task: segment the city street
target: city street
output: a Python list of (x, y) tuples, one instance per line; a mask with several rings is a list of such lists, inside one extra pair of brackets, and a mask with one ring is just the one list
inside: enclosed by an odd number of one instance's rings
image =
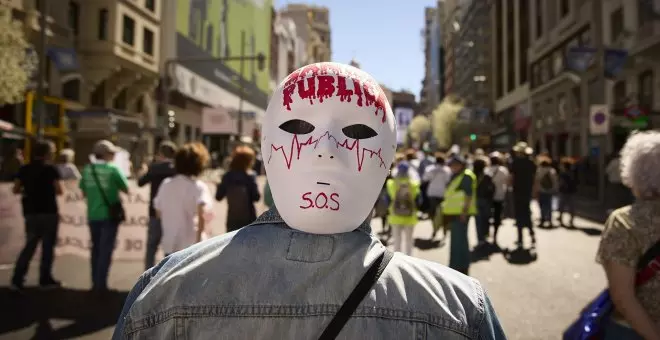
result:
[[(470, 269), (470, 274), (480, 280), (487, 289), (509, 339), (556, 339), (589, 299), (597, 294), (606, 285), (602, 269), (593, 260), (602, 226), (582, 219), (576, 219), (577, 230), (558, 228), (550, 230), (536, 228), (538, 237), (537, 259), (526, 252), (505, 255), (499, 252), (481, 256)], [(108, 339), (111, 334), (125, 296), (144, 268), (141, 262), (114, 262), (111, 272), (110, 286), (120, 290), (114, 296), (101, 300), (96, 300), (87, 294), (86, 290), (89, 286), (89, 266), (87, 260), (71, 256), (57, 257), (55, 265), (55, 276), (65, 282), (66, 288), (62, 290), (47, 291), (29, 290), (23, 296), (10, 293), (6, 286), (11, 274), (11, 267), (0, 268), (2, 312), (0, 324), (0, 340), (41, 339)], [(430, 222), (424, 220), (415, 230), (415, 255), (421, 258), (446, 264), (448, 260), (448, 246), (438, 242), (430, 243), (427, 239), (431, 232)], [(507, 220), (500, 232), (500, 243), (503, 248), (512, 246), (516, 233), (511, 220)], [(35, 263), (31, 269), (27, 284), (35, 284), (38, 267)], [(380, 232), (380, 220), (374, 220), (373, 225), (375, 233)], [(473, 242), (475, 237), (474, 224), (469, 232)], [(225, 221), (222, 216), (218, 221)]]

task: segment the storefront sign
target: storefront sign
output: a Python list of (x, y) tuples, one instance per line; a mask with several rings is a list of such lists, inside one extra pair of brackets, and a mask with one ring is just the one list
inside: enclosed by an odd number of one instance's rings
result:
[(590, 135), (605, 135), (609, 133), (610, 127), (610, 116), (609, 107), (606, 105), (590, 105)]
[(216, 107), (214, 108), (204, 108), (202, 111), (202, 121), (201, 128), (203, 134), (238, 134), (238, 128), (237, 115), (233, 115), (226, 109), (222, 107)]
[[(72, 254), (89, 258), (91, 246), (90, 234), (86, 216), (86, 202), (79, 189), (77, 181), (64, 182), (64, 194), (58, 197), (58, 205), (60, 213), (60, 221), (56, 251), (57, 255), (66, 254)], [(148, 220), (149, 186), (138, 187), (134, 181), (129, 181), (129, 187), (130, 195), (121, 197), (128, 219), (120, 226), (117, 238), (114, 255), (115, 259), (140, 261), (144, 260)], [(14, 262), (25, 241), (25, 233), (20, 196), (12, 193), (12, 185), (8, 183), (0, 183), (0, 264), (9, 264)], [(215, 203), (205, 217), (210, 228), (209, 235), (218, 235), (225, 232), (225, 220), (220, 216), (226, 216), (226, 205)], [(209, 188), (213, 197), (215, 196), (216, 184), (208, 182)]]

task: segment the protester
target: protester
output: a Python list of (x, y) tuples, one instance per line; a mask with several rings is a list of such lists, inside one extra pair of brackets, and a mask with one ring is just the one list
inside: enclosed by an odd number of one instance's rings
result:
[(493, 236), (492, 238), (493, 244), (497, 244), (497, 235), (502, 222), (504, 207), (509, 189), (509, 185), (510, 177), (508, 169), (503, 164), (502, 155), (498, 152), (494, 152), (490, 154), (490, 162), (491, 164), (490, 171), (493, 182), (495, 186), (495, 191), (492, 203)]
[(154, 199), (154, 208), (162, 226), (163, 235), (162, 240), (162, 248), (166, 256), (201, 241), (203, 233), (206, 227), (204, 217), (205, 213), (212, 203), (212, 199), (208, 187), (199, 177), (208, 166), (210, 161), (210, 156), (205, 146), (200, 143), (190, 143), (183, 146), (175, 153), (174, 160), (175, 176), (165, 179), (161, 185)]
[(477, 155), (473, 163), (473, 171), (476, 177), (477, 185), (476, 199), (477, 201), (477, 212), (476, 219), (477, 239), (478, 241), (477, 248), (485, 246), (489, 235), (491, 211), (492, 211), (493, 201), (496, 189), (492, 176), (488, 171), (489, 161), (482, 153), (481, 157)]
[(535, 176), (537, 167), (531, 157), (534, 151), (524, 142), (519, 142), (514, 146), (513, 150), (515, 154), (512, 159), (510, 172), (511, 174), (511, 181), (513, 192), (513, 202), (516, 225), (518, 230), (517, 247), (523, 247), (523, 230), (528, 228), (532, 244), (535, 245), (536, 241), (531, 215), (531, 209), (530, 207), (533, 194)]
[(120, 169), (112, 163), (115, 155), (119, 150), (112, 142), (105, 140), (100, 140), (93, 146), (94, 163), (89, 164), (83, 169), (82, 176), (79, 186), (81, 191), (86, 198), (87, 204), (87, 215), (92, 243), (91, 258), (92, 290), (98, 293), (108, 292), (107, 280), (115, 247), (118, 229), (120, 224), (125, 218), (119, 195), (120, 192), (128, 193), (128, 185), (126, 177)]
[(400, 251), (407, 255), (412, 255), (413, 243), (413, 230), (418, 221), (417, 214), (421, 199), (420, 192), (420, 183), (410, 178), (408, 162), (401, 162), (397, 167), (397, 176), (391, 179), (386, 182), (389, 205), (388, 223), (392, 229), (392, 243), (394, 251)]
[(445, 199), (442, 204), (444, 223), (448, 223), (450, 230), (450, 252), (449, 267), (467, 275), (470, 264), (470, 253), (467, 230), (468, 228), (470, 217), (477, 214), (476, 198), (477, 190), (477, 179), (474, 173), (470, 170), (466, 168), (466, 161), (461, 155), (457, 155), (449, 159), (448, 165), (452, 173), (452, 177), (445, 192)]
[[(660, 339), (660, 275), (655, 274), (656, 269), (651, 271), (651, 277), (643, 285), (636, 285), (636, 273), (639, 269), (643, 255), (650, 249), (658, 249), (660, 238), (660, 228), (658, 224), (660, 217), (660, 174), (657, 170), (660, 166), (660, 133), (654, 131), (633, 134), (628, 140), (621, 151), (620, 165), (622, 182), (632, 189), (636, 199), (633, 204), (616, 210), (610, 215), (605, 225), (597, 255), (597, 261), (603, 265), (607, 278), (610, 295), (614, 304), (614, 312), (607, 322), (603, 339)], [(655, 258), (657, 268), (657, 250), (651, 259)]]
[(61, 283), (52, 277), (52, 267), (59, 223), (58, 209), (56, 196), (63, 193), (58, 170), (51, 163), (56, 148), (51, 141), (38, 141), (33, 149), (33, 158), (31, 163), (20, 167), (14, 181), (13, 192), (22, 195), (22, 207), (25, 220), (26, 242), (17, 259), (10, 287), (15, 290), (21, 290), (24, 286), (24, 278), (37, 247), (41, 242), (41, 258), (39, 280), (39, 287), (59, 287)]
[[(429, 214), (432, 221), (433, 231), (430, 239), (433, 240), (441, 226), (442, 222), (441, 214), (437, 213), (441, 211), (441, 209), (439, 209), (444, 198), (445, 191), (451, 177), (451, 170), (445, 165), (445, 156), (441, 153), (435, 153), (435, 163), (428, 166), (423, 177), (423, 181), (428, 181), (427, 194), (429, 201)], [(443, 240), (446, 236), (447, 228), (443, 228)]]
[[(575, 210), (575, 195), (577, 192), (577, 181), (572, 166), (573, 162), (569, 160), (564, 160), (560, 163), (559, 184), (559, 201), (558, 208), (559, 212), (558, 221), (561, 226), (567, 226), (573, 228), (574, 226)], [(568, 225), (565, 224), (563, 218), (564, 214), (568, 214), (570, 219)]]
[(74, 151), (71, 149), (63, 149), (60, 153), (57, 159), (57, 164), (56, 166), (60, 174), (62, 180), (77, 180), (81, 178), (80, 172), (73, 162), (75, 155)]
[(256, 174), (251, 170), (254, 162), (255, 156), (254, 150), (248, 146), (237, 146), (232, 154), (229, 166), (229, 170), (223, 174), (221, 181), (216, 190), (216, 200), (221, 201), (226, 198), (227, 200), (227, 232), (231, 232), (251, 223), (256, 219), (256, 209), (254, 203), (260, 200), (260, 195), (256, 181)]
[(539, 227), (552, 227), (553, 198), (558, 191), (559, 183), (558, 174), (552, 165), (553, 161), (550, 157), (541, 154), (538, 158), (538, 164), (539, 166), (534, 179), (534, 190), (537, 194), (540, 211), (541, 215)]
[[(115, 331), (114, 339), (141, 338), (163, 339), (181, 333), (190, 339), (216, 338), (239, 339), (313, 339), (320, 338), (370, 339), (403, 338), (423, 331), (425, 337), (442, 339), (464, 334), (486, 340), (506, 338), (487, 295), (480, 282), (435, 263), (414, 258), (398, 253), (393, 254), (372, 234), (366, 219), (370, 215), (394, 156), (396, 140), (394, 116), (377, 82), (359, 69), (334, 63), (321, 63), (294, 72), (275, 89), (262, 122), (264, 149), (269, 150), (266, 167), (276, 207), (261, 216), (252, 225), (212, 239), (172, 255), (142, 275), (127, 299)], [(364, 86), (365, 92), (349, 92), (349, 102), (343, 94), (322, 96), (323, 100), (302, 90), (290, 91), (291, 86), (313, 83), (320, 76), (330, 82), (344, 81)], [(355, 150), (344, 146), (359, 145), (359, 149), (378, 150), (373, 157), (357, 158)], [(340, 308), (360, 281), (365, 294), (355, 293), (345, 308)], [(375, 101), (358, 101), (367, 90)], [(302, 138), (319, 141), (313, 145), (304, 145)], [(288, 149), (300, 139), (297, 149)]]
[(147, 234), (145, 261), (145, 269), (152, 267), (155, 262), (155, 256), (161, 241), (163, 232), (161, 221), (156, 214), (154, 206), (154, 200), (163, 181), (168, 178), (174, 176), (176, 172), (173, 160), (177, 151), (177, 147), (173, 142), (165, 141), (159, 145), (158, 152), (153, 163), (142, 173), (138, 176), (137, 185), (141, 187), (147, 184), (150, 185), (149, 218)]

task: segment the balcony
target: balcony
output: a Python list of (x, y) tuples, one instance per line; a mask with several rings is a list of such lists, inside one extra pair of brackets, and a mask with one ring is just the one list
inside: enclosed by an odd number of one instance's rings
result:
[(660, 21), (656, 20), (652, 20), (647, 22), (639, 28), (635, 35), (634, 43), (630, 51), (630, 56), (637, 56), (652, 59), (658, 59), (660, 56)]

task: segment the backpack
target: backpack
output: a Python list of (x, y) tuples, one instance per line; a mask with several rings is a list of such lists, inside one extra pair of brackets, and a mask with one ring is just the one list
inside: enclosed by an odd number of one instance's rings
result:
[(485, 198), (491, 200), (493, 199), (495, 194), (496, 188), (492, 177), (488, 174), (484, 174), (478, 183), (477, 192), (477, 196), (481, 198)]
[(231, 220), (252, 222), (250, 221), (252, 213), (251, 208), (252, 203), (250, 199), (247, 186), (240, 184), (231, 184), (228, 188), (226, 197), (228, 209), (227, 214)]
[(393, 201), (393, 211), (394, 215), (401, 216), (413, 216), (415, 213), (415, 207), (416, 203), (412, 193), (412, 184), (408, 181), (402, 181), (397, 183), (398, 187)]
[(551, 171), (547, 171), (542, 177), (540, 181), (540, 185), (543, 190), (552, 190), (554, 186), (554, 182), (553, 180)]

